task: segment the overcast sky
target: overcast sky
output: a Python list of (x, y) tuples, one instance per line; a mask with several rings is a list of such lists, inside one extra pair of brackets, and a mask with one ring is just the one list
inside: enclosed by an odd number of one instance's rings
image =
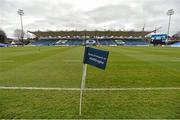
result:
[(163, 27), (159, 32), (167, 32), (168, 21), (168, 17), (166, 13), (168, 9), (174, 9), (175, 13), (172, 17), (171, 26), (171, 34), (173, 34), (180, 30), (180, 0), (0, 0), (0, 28), (4, 30), (8, 36), (14, 36), (14, 30), (20, 28), (20, 19), (17, 13), (17, 9), (23, 9), (25, 13), (23, 19), (25, 31), (30, 30), (41, 30), (45, 31), (46, 30), (84, 30), (82, 29), (93, 30), (95, 29), (100, 30), (108, 29), (113, 30), (142, 30), (145, 23), (145, 30), (153, 30), (157, 27)]

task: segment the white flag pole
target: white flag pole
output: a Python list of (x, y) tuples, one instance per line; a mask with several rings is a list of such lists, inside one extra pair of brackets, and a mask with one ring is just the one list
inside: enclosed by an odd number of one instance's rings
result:
[[(82, 101), (83, 95), (83, 91), (85, 87), (86, 76), (87, 70), (87, 64), (84, 63), (83, 65), (82, 78), (81, 84), (80, 97), (79, 111), (79, 115), (81, 116), (82, 112)], [(84, 46), (85, 46), (84, 49), (86, 49), (86, 30), (85, 33)]]
[(82, 101), (83, 95), (83, 91), (85, 87), (86, 76), (87, 68), (87, 64), (83, 64), (83, 69), (82, 78), (81, 85), (80, 98), (79, 112), (80, 117), (82, 113)]

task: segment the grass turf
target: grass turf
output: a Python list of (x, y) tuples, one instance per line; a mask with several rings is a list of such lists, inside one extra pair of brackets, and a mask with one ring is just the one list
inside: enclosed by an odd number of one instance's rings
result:
[[(180, 90), (138, 91), (86, 91), (84, 95), (83, 108), (83, 115), (78, 117), (79, 97), (79, 91), (46, 91), (24, 90), (0, 90), (0, 118), (78, 118), (180, 118)], [(108, 88), (151, 87), (180, 87), (180, 57), (179, 52), (180, 48), (156, 47), (100, 47), (100, 49), (110, 50), (110, 55), (107, 67), (105, 71), (89, 66), (88, 67), (86, 87), (91, 88)], [(83, 48), (81, 47), (20, 47), (16, 48), (0, 48), (0, 86), (17, 87), (58, 87), (79, 88), (80, 86), (82, 70)]]

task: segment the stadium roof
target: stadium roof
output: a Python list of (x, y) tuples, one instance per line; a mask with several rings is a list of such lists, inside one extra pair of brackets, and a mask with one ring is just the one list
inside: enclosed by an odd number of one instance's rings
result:
[(79, 36), (81, 37), (86, 35), (87, 36), (117, 36), (121, 37), (119, 36), (128, 37), (144, 37), (149, 34), (153, 32), (154, 31), (47, 31), (45, 32), (41, 31), (37, 31), (33, 32), (29, 31), (31, 33), (37, 36), (38, 37), (55, 37), (62, 36), (60, 37), (68, 36), (70, 37)]

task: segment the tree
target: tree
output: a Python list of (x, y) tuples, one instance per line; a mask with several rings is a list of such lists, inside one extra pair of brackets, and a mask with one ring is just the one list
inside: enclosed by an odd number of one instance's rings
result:
[(18, 29), (17, 28), (14, 32), (14, 35), (17, 39), (18, 40), (22, 42), (23, 42), (22, 39), (23, 37), (24, 39), (24, 33), (25, 35), (24, 30), (22, 33), (22, 30)]
[(5, 43), (5, 41), (7, 37), (5, 32), (1, 29), (0, 30), (0, 43)]

